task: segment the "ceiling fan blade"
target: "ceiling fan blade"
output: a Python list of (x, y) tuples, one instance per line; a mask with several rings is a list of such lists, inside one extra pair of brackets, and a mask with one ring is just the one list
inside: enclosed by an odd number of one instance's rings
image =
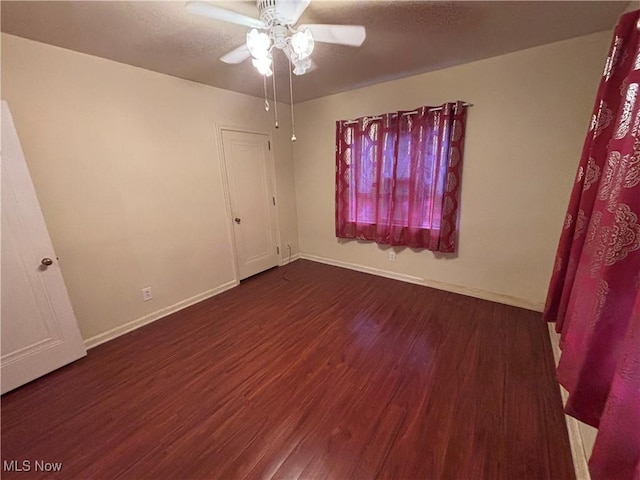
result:
[(251, 55), (246, 44), (243, 44), (219, 58), (224, 63), (232, 64), (236, 64), (240, 63), (249, 58)]
[(210, 18), (240, 25), (253, 28), (265, 28), (266, 26), (261, 20), (215, 6), (209, 3), (198, 1), (187, 1), (185, 7), (188, 12), (196, 14)]
[(306, 29), (310, 30), (315, 42), (319, 42), (345, 45), (352, 46), (360, 46), (364, 41), (366, 37), (366, 30), (364, 26), (358, 25), (335, 25), (313, 24), (308, 24), (297, 27), (298, 30)]
[(276, 11), (278, 19), (285, 25), (292, 25), (296, 23), (311, 2), (311, 0), (278, 0), (276, 3)]

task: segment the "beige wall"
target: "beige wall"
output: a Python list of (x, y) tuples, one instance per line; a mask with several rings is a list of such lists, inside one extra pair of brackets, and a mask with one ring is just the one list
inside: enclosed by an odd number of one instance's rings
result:
[(637, 1), (630, 1), (627, 7), (623, 13), (623, 14), (626, 13), (636, 10), (640, 9), (640, 1), (636, 0)]
[[(128, 326), (160, 316), (167, 309), (233, 284), (234, 273), (228, 217), (226, 212), (215, 124), (231, 125), (273, 134), (281, 236), (283, 242), (291, 240), (297, 253), (296, 212), (288, 126), (272, 132), (272, 118), (264, 112), (262, 100), (8, 35), (2, 35), (2, 97), (9, 103), (84, 339), (111, 332), (119, 333)], [(151, 285), (155, 299), (142, 303), (140, 288)], [(109, 334), (97, 337), (97, 341), (108, 338)]]
[[(597, 87), (611, 36), (610, 32), (602, 32), (443, 70), (342, 93), (297, 105), (296, 112), (298, 142), (294, 146), (294, 158), (300, 252), (337, 264), (351, 264), (358, 268), (385, 274), (400, 274), (413, 281), (536, 309), (542, 308), (561, 227)], [(454, 256), (439, 256), (427, 251), (401, 250), (395, 263), (388, 262), (386, 250), (376, 244), (353, 241), (340, 242), (334, 235), (334, 140), (336, 120), (442, 103), (458, 99), (472, 102), (475, 106), (469, 110), (463, 175), (459, 253)]]
[[(273, 134), (282, 242), (289, 240), (304, 253), (333, 263), (343, 263), (428, 284), (536, 308), (542, 305), (565, 208), (611, 33), (605, 32), (336, 95), (296, 105), (295, 192), (287, 118), (279, 131), (273, 131), (271, 117), (263, 112), (261, 100), (11, 36), (2, 34), (2, 97), (9, 102), (84, 338), (100, 340), (150, 318), (157, 317), (171, 307), (231, 285), (234, 280), (229, 224), (226, 212), (215, 124), (232, 125)], [(395, 263), (388, 262), (385, 249), (369, 243), (339, 242), (334, 238), (334, 120), (454, 100), (464, 99), (476, 104), (470, 109), (464, 167), (460, 247), (458, 255), (438, 257), (428, 251), (400, 250)], [(152, 286), (155, 299), (144, 304), (140, 299), (140, 287)]]

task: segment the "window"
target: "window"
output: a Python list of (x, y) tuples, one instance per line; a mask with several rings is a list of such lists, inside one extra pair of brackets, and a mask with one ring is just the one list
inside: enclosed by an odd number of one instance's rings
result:
[(444, 104), (440, 107), (423, 107), (414, 112), (399, 112), (373, 117), (365, 117), (352, 121), (338, 121), (336, 131), (336, 235), (341, 238), (355, 238), (375, 241), (382, 244), (401, 245), (450, 252), (455, 250), (457, 232), (458, 200), (466, 110), (461, 102)]

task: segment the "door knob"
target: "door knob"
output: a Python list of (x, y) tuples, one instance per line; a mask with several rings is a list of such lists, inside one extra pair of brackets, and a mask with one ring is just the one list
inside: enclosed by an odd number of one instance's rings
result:
[(46, 267), (47, 266), (49, 266), (53, 264), (53, 260), (50, 258), (44, 258), (41, 260), (41, 264)]
[(235, 220), (234, 221), (238, 224), (242, 223), (241, 222), (241, 219), (237, 217), (233, 219)]

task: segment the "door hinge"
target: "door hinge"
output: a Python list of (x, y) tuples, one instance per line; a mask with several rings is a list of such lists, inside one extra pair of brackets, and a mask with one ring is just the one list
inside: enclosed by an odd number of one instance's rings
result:
[(277, 254), (281, 253), (280, 252), (278, 245), (276, 248), (277, 248)]
[(271, 150), (271, 144), (269, 139), (268, 142), (268, 149)]
[(276, 204), (275, 197), (272, 197), (273, 204), (275, 207)]

